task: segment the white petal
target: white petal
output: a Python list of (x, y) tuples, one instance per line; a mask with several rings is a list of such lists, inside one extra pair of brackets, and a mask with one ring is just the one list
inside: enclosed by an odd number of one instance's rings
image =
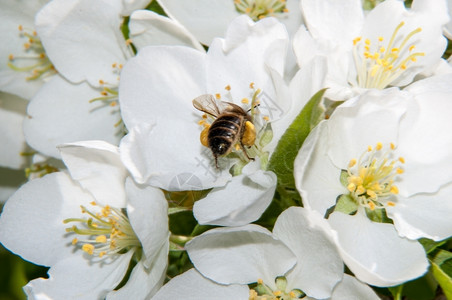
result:
[(203, 52), (205, 51), (201, 44), (197, 41), (187, 29), (172, 19), (168, 18), (147, 10), (136, 10), (130, 17), (129, 27), (130, 33), (130, 37), (133, 41), (133, 44), (139, 49), (149, 45), (182, 45), (194, 48)]
[[(272, 201), (276, 186), (276, 175), (272, 172), (259, 170), (252, 173), (239, 175), (232, 178), (232, 180), (223, 187), (215, 188), (204, 198), (195, 202), (193, 209), (193, 213), (199, 224), (203, 224), (227, 226), (238, 226), (247, 224), (257, 220), (267, 208)], [(246, 169), (251, 163), (244, 168), (243, 173), (245, 173)]]
[(437, 241), (445, 239), (452, 236), (452, 221), (450, 217), (452, 214), (452, 202), (450, 198), (452, 187), (450, 183), (448, 186), (442, 188), (437, 192), (433, 194), (421, 193), (411, 196), (407, 198), (399, 196), (395, 206), (386, 208), (388, 215), (394, 222), (394, 224), (400, 236), (415, 240), (424, 237)]
[(146, 8), (152, 1), (153, 0), (122, 0), (122, 6), (123, 6), (121, 14), (124, 16), (128, 16), (132, 14), (134, 12), (133, 11)]
[(223, 93), (226, 86), (231, 86), (230, 92), (231, 98), (237, 101), (246, 97), (250, 94), (249, 83), (254, 83), (256, 89), (262, 89), (266, 97), (273, 101), (277, 101), (274, 87), (269, 68), (273, 69), (282, 75), (284, 70), (285, 56), (287, 51), (288, 37), (287, 32), (283, 25), (273, 18), (265, 18), (260, 21), (255, 23), (247, 16), (241, 16), (233, 20), (228, 29), (225, 39), (215, 39), (212, 43), (207, 54), (207, 74), (208, 82), (207, 91), (213, 94)]
[(333, 292), (331, 299), (334, 300), (360, 300), (364, 299), (369, 300), (378, 300), (380, 299), (376, 293), (369, 286), (364, 284), (355, 278), (349, 275), (344, 274), (343, 280), (336, 286)]
[(391, 143), (398, 144), (398, 128), (401, 120), (406, 111), (408, 103), (413, 98), (408, 93), (395, 89), (376, 90), (372, 90), (358, 97), (347, 101), (336, 109), (328, 121), (328, 127), (329, 147), (328, 154), (334, 164), (341, 169), (346, 169), (349, 162), (352, 158), (358, 159), (363, 152), (366, 151), (368, 146), (374, 147), (378, 141), (387, 146)]
[(20, 153), (28, 151), (23, 132), (23, 123), (26, 113), (26, 108), (28, 104), (28, 101), (13, 95), (5, 93), (0, 93), (0, 126), (3, 130), (0, 131), (0, 144), (2, 145), (0, 148), (0, 166), (17, 169), (25, 167), (28, 159)]
[[(127, 206), (127, 211), (130, 222), (134, 231), (137, 235), (142, 245), (144, 256), (142, 260), (144, 267), (151, 268), (156, 259), (161, 259), (161, 249), (167, 249), (169, 241), (168, 214), (168, 204), (161, 190), (150, 186), (140, 186), (136, 184), (128, 177), (126, 184), (127, 193), (129, 202)], [(165, 261), (168, 259), (165, 257)]]
[(157, 300), (178, 299), (183, 295), (184, 300), (211, 300), (213, 296), (218, 300), (241, 299), (249, 299), (249, 288), (245, 285), (220, 285), (204, 277), (194, 269), (190, 269), (184, 273), (173, 278), (164, 286), (160, 290), (152, 299)]
[(292, 252), (280, 241), (273, 237), (271, 233), (264, 228), (256, 225), (247, 225), (248, 226), (212, 229), (206, 232), (187, 243), (186, 248), (191, 260), (198, 271), (206, 277), (222, 284), (246, 284), (255, 282), (259, 279), (263, 279), (263, 281), (271, 287), (275, 286), (274, 281), (277, 276), (282, 276), (295, 265), (296, 259)]
[[(171, 126), (174, 119), (184, 120), (187, 126), (197, 126), (200, 133), (198, 122), (199, 118), (192, 104), (194, 98), (206, 93), (205, 83), (206, 79), (205, 62), (205, 54), (192, 48), (177, 46), (151, 46), (141, 49), (137, 56), (129, 60), (121, 73), (121, 79), (119, 89), (119, 98), (122, 115), (126, 127), (130, 130), (135, 126), (143, 123), (162, 122), (162, 125)], [(176, 139), (169, 142), (172, 148), (177, 144)], [(165, 131), (169, 140), (173, 135), (168, 133), (168, 126)]]
[(121, 208), (126, 206), (126, 195), (124, 185), (127, 172), (119, 157), (118, 147), (114, 146), (103, 141), (88, 141), (69, 144), (65, 144), (58, 147), (64, 162), (68, 168), (72, 178), (80, 183), (80, 185), (88, 191), (94, 196), (96, 203), (103, 205), (109, 205), (114, 207)]
[(112, 67), (113, 63), (123, 64), (129, 55), (124, 39), (120, 30), (121, 23), (120, 12), (121, 5), (115, 5), (114, 1), (102, 0), (97, 1), (85, 0), (57, 0), (51, 2), (36, 15), (36, 28), (49, 57), (60, 74), (72, 82), (79, 83), (86, 79), (92, 86), (99, 86), (99, 79), (111, 84), (116, 84), (118, 75)]
[(418, 277), (425, 273), (429, 266), (424, 249), (417, 241), (411, 241), (400, 237), (392, 224), (379, 223), (371, 222), (362, 211), (353, 216), (342, 214), (344, 213), (336, 212), (330, 215), (329, 220), (331, 227), (337, 231), (338, 235), (338, 246), (344, 261), (357, 278), (365, 282), (375, 286), (394, 286)]
[(322, 57), (318, 56), (311, 62), (307, 64), (299, 71), (296, 74), (290, 83), (289, 92), (290, 93), (288, 106), (281, 106), (281, 112), (282, 118), (272, 123), (273, 139), (266, 148), (272, 151), (276, 146), (279, 141), (279, 139), (301, 111), (304, 106), (316, 92), (325, 87), (324, 83), (326, 72), (326, 59)]
[(397, 185), (401, 194), (407, 196), (422, 192), (435, 192), (443, 185), (451, 182), (452, 171), (449, 166), (452, 159), (452, 154), (449, 150), (452, 146), (452, 139), (450, 133), (452, 129), (452, 120), (448, 112), (452, 110), (452, 105), (450, 98), (452, 91), (452, 74), (443, 76), (437, 76), (422, 80), (407, 89), (414, 95), (414, 102), (415, 106), (411, 106), (402, 124), (399, 143), (397, 153), (405, 159), (405, 164), (402, 166), (405, 172), (401, 176), (401, 182)]
[(116, 287), (121, 281), (127, 271), (130, 260), (133, 253), (129, 252), (125, 254), (119, 255), (113, 259), (108, 258), (100, 259), (90, 259), (80, 252), (76, 252), (70, 257), (60, 261), (48, 270), (49, 279), (38, 278), (28, 283), (24, 288), (26, 293), (37, 298), (42, 297), (47, 297), (51, 299), (103, 299), (109, 291)]
[(156, 262), (151, 268), (147, 269), (141, 261), (134, 267), (130, 276), (126, 284), (118, 290), (112, 292), (107, 295), (106, 299), (109, 300), (134, 299), (150, 299), (159, 289), (161, 287), (166, 276), (166, 270), (168, 258), (168, 249), (163, 247), (162, 248), (155, 262)]
[(358, 36), (362, 27), (364, 18), (360, 0), (351, 0), (338, 2), (333, 0), (326, 1), (306, 0), (301, 1), (301, 6), (307, 26), (314, 38), (319, 39), (326, 39), (336, 44), (346, 47), (351, 47), (351, 40)]
[(327, 133), (329, 122), (322, 122), (314, 128), (305, 140), (294, 162), (294, 176), (296, 186), (303, 200), (304, 207), (315, 210), (324, 215), (327, 209), (334, 205), (338, 196), (348, 192), (340, 183), (340, 169), (333, 165), (331, 161), (326, 154), (328, 150), (328, 138)]
[[(278, 218), (275, 224), (273, 231), (274, 235), (288, 246), (297, 258), (297, 264), (287, 277), (288, 281), (288, 290), (296, 289), (300, 289), (311, 297), (322, 299), (330, 297), (334, 286), (342, 279), (343, 273), (343, 264), (333, 240), (332, 231), (327, 222), (321, 215), (314, 211), (310, 211), (300, 207), (291, 207), (283, 212)], [(316, 273), (316, 277), (311, 275)]]
[(302, 26), (304, 21), (302, 13), (300, 6), (300, 1), (296, 0), (287, 0), (286, 3), (286, 8), (288, 9), (288, 13), (284, 14), (283, 15), (278, 17), (278, 18), (285, 26), (286, 27), (290, 37), (292, 38), (295, 34), (298, 29)]
[(224, 186), (231, 176), (226, 169), (216, 169), (212, 161), (212, 156), (209, 149), (202, 146), (199, 140), (199, 131), (195, 134), (183, 120), (175, 119), (170, 122), (175, 131), (168, 131), (167, 124), (158, 123), (154, 126), (144, 123), (132, 128), (128, 135), (122, 139), (120, 147), (121, 159), (136, 181), (141, 184), (145, 183), (172, 191), (195, 190), (202, 190), (217, 186)]
[[(64, 173), (59, 172), (47, 175), (40, 179), (32, 180), (20, 188), (5, 204), (0, 220), (0, 242), (11, 251), (18, 254), (24, 259), (40, 265), (51, 266), (64, 259), (74, 255), (74, 247), (71, 243), (73, 236), (67, 234), (65, 228), (70, 227), (70, 224), (64, 224), (62, 220), (81, 216), (80, 205), (88, 206), (93, 199), (91, 195), (85, 192)], [(81, 251), (77, 251), (76, 255), (81, 255)]]
[(18, 28), (21, 24), (25, 31), (29, 31), (34, 29), (34, 17), (38, 10), (48, 2), (47, 0), (41, 0), (35, 1), (27, 0), (25, 1), (6, 1), (1, 3), (0, 16), (0, 25), (2, 29), (0, 32), (0, 40), (9, 42), (1, 44), (0, 51), (0, 90), (6, 92), (14, 94), (29, 100), (38, 90), (44, 82), (43, 78), (39, 78), (35, 80), (27, 80), (26, 78), (32, 75), (31, 72), (20, 71), (16, 71), (12, 69), (7, 65), (9, 61), (8, 57), (11, 54), (17, 58), (22, 57), (29, 57), (24, 59), (16, 59), (12, 63), (20, 67), (31, 66), (39, 61), (39, 58), (29, 58), (36, 55), (31, 51), (26, 51), (24, 44), (29, 41), (27, 37), (21, 35)]
[(33, 98), (28, 107), (28, 113), (29, 117), (25, 119), (24, 126), (24, 130), (27, 141), (32, 147), (46, 155), (59, 158), (60, 156), (56, 146), (60, 144), (85, 140), (103, 140), (116, 145), (123, 134), (121, 127), (114, 127), (120, 118), (118, 108), (113, 108), (99, 101), (91, 104), (89, 101), (100, 96), (99, 91), (84, 83), (77, 85), (71, 84), (59, 76), (54, 76), (52, 80), (45, 84), (38, 94)]
[(187, 2), (188, 1), (170, 0), (158, 0), (158, 2), (162, 7), (168, 16), (178, 21), (197, 37), (197, 39), (202, 43), (209, 46), (214, 37), (219, 37), (223, 36), (228, 25), (238, 14), (232, 1), (216, 0), (199, 0)]

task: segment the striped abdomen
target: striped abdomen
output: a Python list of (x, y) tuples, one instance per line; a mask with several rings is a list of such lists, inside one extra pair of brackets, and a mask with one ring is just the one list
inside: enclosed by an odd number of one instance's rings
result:
[(243, 133), (243, 128), (244, 116), (233, 114), (226, 113), (219, 116), (210, 126), (208, 134), (208, 138), (209, 146), (213, 153), (215, 157), (222, 156), (227, 154), (231, 151), (233, 147), (241, 137)]

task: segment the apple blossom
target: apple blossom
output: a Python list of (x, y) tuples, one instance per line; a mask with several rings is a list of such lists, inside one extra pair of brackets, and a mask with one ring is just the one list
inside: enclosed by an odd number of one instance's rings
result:
[[(336, 299), (333, 289), (338, 288), (343, 277), (343, 265), (333, 242), (335, 238), (332, 234), (328, 224), (318, 213), (298, 207), (291, 207), (282, 213), (276, 221), (272, 233), (257, 225), (248, 225), (239, 227), (211, 229), (187, 243), (186, 247), (191, 260), (198, 271), (207, 278), (219, 284), (239, 284), (243, 285), (252, 284), (249, 299), (297, 299), (305, 297), (320, 299), (330, 298)], [(379, 299), (368, 286), (356, 282), (355, 288), (347, 291), (350, 297), (359, 291), (366, 295), (366, 299)], [(236, 299), (247, 299), (240, 295), (238, 290)], [(201, 285), (203, 280), (199, 279), (195, 284)]]
[(289, 33), (294, 33), (302, 22), (301, 12), (299, 6), (299, 1), (290, 0), (286, 1), (276, 0), (214, 0), (177, 1), (171, 0), (157, 0), (162, 7), (167, 15), (179, 22), (197, 37), (200, 42), (209, 46), (215, 37), (223, 37), (229, 25), (233, 19), (243, 14), (247, 15), (256, 21), (266, 17), (277, 17), (288, 29)]
[(305, 207), (319, 212), (327, 218), (338, 235), (338, 246), (345, 262), (358, 278), (368, 283), (379, 286), (396, 285), (419, 276), (426, 271), (428, 264), (423, 248), (416, 240), (423, 237), (438, 241), (452, 236), (450, 217), (452, 205), (445, 195), (449, 194), (451, 174), (448, 164), (451, 160), (449, 149), (452, 144), (449, 133), (452, 128), (449, 115), (452, 76), (444, 75), (421, 80), (402, 91), (394, 88), (383, 91), (370, 91), (339, 106), (329, 120), (321, 122), (308, 136), (295, 161), (295, 179)]
[[(194, 211), (196, 218), (204, 224), (231, 225), (243, 225), (255, 220), (259, 217), (271, 201), (276, 184), (276, 178), (273, 173), (265, 170), (268, 154), (265, 148), (271, 138), (268, 123), (284, 116), (285, 108), (290, 105), (285, 86), (281, 80), (287, 41), (287, 34), (282, 24), (272, 18), (267, 18), (255, 23), (246, 16), (240, 16), (231, 23), (225, 39), (215, 39), (206, 54), (186, 47), (155, 46), (142, 48), (137, 56), (126, 64), (121, 76), (119, 98), (124, 123), (130, 132), (122, 141), (120, 146), (122, 159), (136, 181), (143, 184), (151, 184), (167, 190), (200, 190), (214, 188), (206, 198), (195, 203)], [(241, 150), (232, 152), (227, 158), (220, 158), (216, 167), (211, 150), (200, 143), (199, 136), (210, 120), (201, 118), (202, 114), (193, 107), (192, 100), (203, 94), (212, 94), (219, 100), (248, 106), (256, 127), (257, 138), (254, 146), (245, 150), (256, 160), (250, 163)], [(246, 209), (247, 213), (231, 202), (229, 194), (232, 189), (235, 197)], [(232, 179), (228, 170), (233, 164), (233, 175)], [(260, 107), (255, 106), (256, 101), (260, 101)], [(224, 209), (218, 211), (218, 204)]]
[[(123, 64), (135, 54), (130, 44), (136, 40), (138, 49), (147, 44), (186, 44), (204, 51), (201, 46), (174, 22), (149, 11), (138, 11), (130, 16), (131, 40), (125, 40), (121, 29), (123, 9), (123, 1), (85, 0), (56, 0), (45, 6), (36, 16), (36, 29), (48, 56), (58, 72), (39, 92), (33, 99), (28, 111), (30, 118), (26, 119), (24, 128), (28, 143), (34, 148), (48, 156), (59, 157), (56, 145), (81, 140), (101, 139), (117, 145), (124, 134), (118, 103), (117, 89), (120, 74)], [(128, 1), (129, 7), (136, 7), (141, 1)], [(57, 109), (58, 113), (48, 113)]]
[(51, 64), (43, 49), (41, 42), (34, 28), (34, 20), (35, 14), (49, 1), (45, 0), (37, 1), (3, 1), (0, 5), (0, 20), (1, 28), (0, 37), (2, 41), (6, 41), (0, 47), (0, 90), (5, 92), (14, 94), (28, 100), (32, 97), (50, 75), (55, 74)]
[(383, 89), (389, 86), (405, 86), (414, 81), (415, 76), (427, 72), (431, 72), (441, 61), (441, 57), (446, 47), (446, 40), (442, 34), (442, 29), (449, 19), (445, 0), (437, 1), (414, 0), (410, 10), (406, 9), (402, 1), (389, 0), (379, 4), (365, 16), (362, 9), (360, 0), (351, 0), (340, 2), (303, 0), (301, 4), (305, 19), (307, 28), (301, 27), (294, 39), (294, 48), (300, 67), (315, 56), (322, 55), (328, 57), (328, 74), (327, 81), (325, 86), (330, 88), (327, 92), (327, 96), (333, 100), (345, 100), (369, 88)]
[[(105, 297), (109, 299), (121, 299), (125, 294), (144, 299), (155, 293), (161, 285), (166, 272), (169, 237), (166, 199), (160, 190), (150, 187), (139, 186), (127, 177), (127, 172), (120, 162), (117, 147), (100, 141), (64, 145), (60, 149), (69, 172), (58, 172), (30, 181), (23, 186), (7, 201), (0, 219), (0, 241), (7, 248), (33, 263), (50, 267), (48, 279), (40, 278), (30, 281), (24, 288), (29, 297), (38, 298), (72, 298), (97, 299)], [(127, 283), (118, 290), (114, 290), (123, 279), (131, 262), (135, 265)]]

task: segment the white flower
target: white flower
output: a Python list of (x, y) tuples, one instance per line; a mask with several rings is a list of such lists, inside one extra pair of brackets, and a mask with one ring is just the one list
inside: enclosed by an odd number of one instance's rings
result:
[[(291, 39), (295, 34), (302, 23), (303, 19), (300, 8), (300, 2), (297, 0), (222, 0), (218, 1), (204, 0), (187, 0), (183, 1), (173, 0), (158, 0), (158, 2), (169, 17), (179, 22), (192, 33), (203, 44), (210, 46), (215, 37), (225, 37), (229, 24), (237, 17), (241, 15), (248, 15), (252, 20), (257, 21), (267, 17), (274, 17), (284, 24)], [(295, 56), (291, 46), (287, 50), (287, 54), (286, 64), (284, 72), (284, 77), (288, 82), (298, 69)]]
[[(260, 295), (268, 297), (280, 296), (287, 300), (306, 296), (321, 299), (331, 297), (334, 288), (343, 277), (343, 264), (334, 244), (334, 238), (326, 221), (317, 213), (301, 208), (292, 207), (283, 212), (278, 218), (273, 229), (273, 234), (260, 226), (254, 225), (248, 225), (240, 227), (212, 229), (190, 241), (186, 246), (187, 251), (195, 267), (203, 276), (220, 284), (248, 284), (257, 283), (256, 287), (250, 290), (250, 297)], [(367, 287), (369, 299), (378, 299), (374, 293)], [(356, 291), (348, 291), (351, 296)], [(196, 284), (201, 285), (201, 279)]]
[(265, 17), (277, 17), (288, 29), (290, 36), (296, 31), (302, 22), (301, 12), (299, 6), (299, 1), (293, 0), (226, 0), (218, 1), (204, 0), (188, 1), (166, 0), (157, 0), (162, 7), (167, 15), (176, 20), (193, 33), (200, 42), (209, 46), (215, 37), (223, 37), (231, 21), (240, 15), (245, 14), (250, 16), (255, 22)]
[(452, 233), (451, 213), (452, 203), (449, 198), (452, 174), (450, 168), (452, 140), (449, 133), (452, 128), (450, 116), (451, 104), (450, 99), (452, 75), (427, 78), (415, 83), (403, 91), (394, 88), (383, 91), (368, 92), (338, 107), (329, 120), (321, 123), (308, 136), (295, 161), (295, 179), (305, 207), (315, 210), (326, 216), (339, 237), (338, 244), (345, 262), (358, 278), (373, 285), (380, 286), (396, 285), (422, 275), (429, 266), (422, 246), (414, 240), (424, 237), (437, 241), (450, 237)]
[[(167, 203), (162, 192), (156, 188), (139, 186), (130, 179), (120, 161), (117, 147), (103, 142), (92, 141), (62, 146), (62, 155), (70, 174), (63, 172), (53, 173), (25, 184), (7, 201), (0, 219), (0, 241), (7, 248), (33, 263), (50, 267), (48, 272), (49, 279), (38, 278), (28, 283), (25, 290), (29, 297), (58, 299), (70, 298), (97, 299), (107, 297), (107, 299), (124, 299), (124, 294), (141, 300), (155, 293), (162, 284), (166, 271), (169, 242)], [(114, 291), (117, 285), (122, 281), (132, 259), (137, 262), (126, 284), (118, 290)]]
[[(264, 118), (276, 119), (281, 117), (289, 104), (287, 97), (281, 97), (284, 86), (281, 80), (288, 35), (282, 25), (271, 17), (255, 23), (245, 15), (232, 21), (225, 39), (215, 39), (207, 53), (184, 47), (146, 47), (127, 63), (122, 73), (120, 84), (119, 97), (124, 123), (130, 132), (122, 141), (120, 146), (122, 159), (137, 182), (151, 184), (167, 190), (198, 190), (216, 188), (204, 200), (195, 203), (195, 216), (203, 223), (222, 225), (243, 225), (255, 220), (259, 217), (271, 201), (276, 184), (274, 173), (263, 170), (261, 164), (265, 165), (268, 159), (261, 147), (266, 144), (265, 125), (260, 132), (258, 124), (264, 124)], [(249, 107), (259, 98), (261, 115), (254, 115), (258, 138), (250, 153), (256, 153), (255, 161), (249, 164), (225, 187), (231, 176), (228, 170), (233, 163), (242, 166), (248, 162), (242, 151), (233, 152), (241, 159), (219, 158), (217, 169), (211, 150), (201, 144), (199, 138), (203, 128), (198, 122), (205, 124), (202, 114), (193, 107), (192, 100), (203, 94), (212, 94), (223, 100), (243, 105), (240, 100), (247, 98)], [(230, 199), (230, 191), (234, 191), (234, 198), (243, 204), (234, 207)], [(241, 215), (242, 207), (247, 207), (248, 213)], [(220, 202), (209, 202), (210, 198), (216, 198)], [(266, 112), (273, 114), (265, 117)], [(219, 210), (218, 205), (224, 209)]]
[(443, 25), (449, 20), (445, 1), (436, 1), (414, 0), (409, 11), (406, 10), (402, 1), (393, 0), (385, 1), (364, 16), (360, 0), (354, 0), (335, 2), (304, 0), (301, 4), (308, 30), (302, 27), (294, 39), (294, 47), (300, 67), (317, 55), (322, 55), (328, 57), (328, 79), (325, 86), (330, 88), (327, 92), (327, 96), (334, 100), (346, 100), (366, 89), (374, 88), (381, 89), (391, 86), (405, 86), (412, 82), (415, 76), (424, 72), (429, 72), (441, 62), (441, 57), (446, 47), (446, 40), (442, 34)]
[(0, 26), (2, 29), (0, 32), (0, 39), (7, 42), (2, 43), (0, 47), (0, 90), (6, 92), (14, 94), (28, 100), (33, 96), (42, 85), (50, 74), (54, 74), (49, 61), (42, 48), (42, 45), (34, 29), (34, 18), (39, 9), (46, 4), (49, 0), (42, 0), (34, 1), (3, 1), (0, 5)]
[[(101, 139), (117, 145), (124, 134), (117, 98), (117, 90), (120, 73), (124, 63), (134, 55), (130, 43), (135, 41), (138, 49), (147, 44), (171, 43), (185, 44), (202, 49), (200, 45), (189, 38), (179, 25), (169, 19), (147, 11), (138, 11), (130, 17), (131, 40), (126, 41), (121, 30), (121, 25), (124, 20), (121, 16), (124, 12), (123, 1), (92, 0), (56, 0), (45, 6), (36, 16), (36, 29), (48, 55), (59, 74), (50, 80), (33, 99), (28, 110), (30, 117), (26, 120), (24, 128), (28, 143), (34, 148), (48, 156), (59, 157), (56, 146), (62, 143), (84, 140)], [(141, 1), (127, 1), (128, 5), (135, 7)]]
[(214, 298), (219, 300), (238, 299), (249, 299), (249, 290), (247, 286), (241, 285), (221, 285), (210, 280), (204, 277), (195, 269), (191, 269), (177, 276), (172, 279), (160, 289), (156, 295), (151, 300), (155, 300), (180, 299), (182, 296), (184, 300), (209, 300)]

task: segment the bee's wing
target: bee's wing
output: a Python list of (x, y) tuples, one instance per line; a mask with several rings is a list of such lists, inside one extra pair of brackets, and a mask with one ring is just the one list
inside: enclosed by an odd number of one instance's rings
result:
[(216, 118), (221, 112), (219, 105), (216, 100), (214, 96), (210, 94), (205, 94), (200, 96), (199, 96), (192, 101), (195, 108), (201, 111), (211, 115)]
[(233, 112), (237, 113), (241, 115), (246, 115), (246, 111), (241, 107), (240, 106), (230, 102), (222, 101), (222, 111), (226, 111)]

